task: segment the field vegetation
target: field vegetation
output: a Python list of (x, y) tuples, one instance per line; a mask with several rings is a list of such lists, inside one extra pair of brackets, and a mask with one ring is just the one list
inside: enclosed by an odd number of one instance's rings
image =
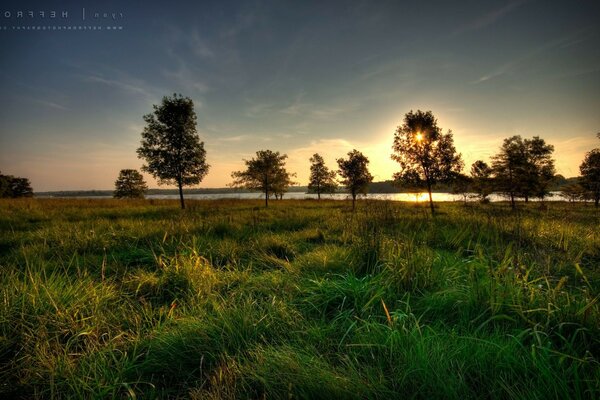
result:
[(439, 204), (435, 218), (421, 205), (375, 201), (359, 201), (353, 213), (349, 204), (341, 201), (279, 200), (266, 210), (258, 200), (188, 201), (186, 210), (179, 210), (177, 201), (129, 200), (1, 199), (0, 207), (0, 398), (179, 398), (206, 399), (259, 398), (373, 398), (458, 399), (473, 398), (568, 399), (600, 397), (600, 268), (600, 214), (592, 205), (557, 203), (522, 204), (513, 212), (508, 204)]

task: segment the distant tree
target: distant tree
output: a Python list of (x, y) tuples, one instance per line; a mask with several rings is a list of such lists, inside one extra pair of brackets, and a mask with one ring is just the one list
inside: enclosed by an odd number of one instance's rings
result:
[(435, 212), (432, 197), (432, 187), (437, 183), (451, 180), (452, 177), (461, 172), (463, 164), (460, 154), (455, 151), (452, 132), (444, 134), (437, 125), (437, 121), (431, 111), (424, 112), (419, 109), (415, 112), (411, 111), (405, 115), (403, 125), (398, 127), (394, 135), (392, 159), (400, 163), (401, 171), (393, 175), (396, 181), (407, 182), (414, 186), (420, 186), (427, 190), (432, 214)]
[(259, 190), (263, 192), (265, 196), (265, 207), (268, 207), (268, 201), (270, 196), (275, 194), (282, 196), (288, 186), (292, 184), (291, 179), (294, 175), (287, 172), (285, 168), (285, 162), (287, 155), (269, 150), (261, 150), (256, 152), (256, 158), (244, 161), (246, 165), (246, 169), (242, 171), (235, 171), (231, 175), (234, 181), (230, 186), (239, 187), (243, 187), (254, 190)]
[(159, 184), (178, 184), (181, 208), (184, 209), (183, 186), (199, 184), (209, 171), (209, 166), (206, 162), (206, 154), (203, 141), (201, 142), (196, 131), (196, 116), (193, 102), (190, 98), (175, 94), (171, 97), (164, 96), (161, 104), (153, 106), (154, 112), (143, 117), (147, 125), (142, 133), (141, 145), (137, 150), (138, 157), (146, 160), (147, 164), (143, 166), (142, 170), (151, 174), (157, 179)]
[(334, 193), (337, 187), (337, 184), (335, 180), (336, 172), (328, 169), (324, 162), (323, 157), (316, 152), (310, 159), (311, 164), (308, 188), (311, 192), (317, 193), (318, 199), (319, 201), (322, 193)]
[(113, 196), (116, 198), (144, 198), (144, 195), (148, 188), (141, 173), (134, 169), (122, 169), (115, 183), (115, 190)]
[(11, 175), (2, 175), (0, 172), (0, 197), (5, 198), (33, 197), (33, 191), (30, 183), (27, 178), (15, 177)]
[[(589, 195), (594, 201), (595, 206), (598, 207), (600, 200), (600, 148), (596, 148), (586, 153), (584, 160), (580, 166), (581, 182), (582, 187), (589, 193)], [(600, 140), (600, 132), (597, 135)]]
[(471, 168), (470, 173), (472, 180), (472, 184), (471, 189), (476, 193), (479, 198), (481, 202), (486, 202), (488, 196), (492, 193), (493, 189), (492, 181), (491, 177), (492, 173), (492, 169), (488, 165), (488, 164), (481, 160), (477, 160), (472, 164)]
[(338, 174), (343, 178), (341, 182), (352, 196), (352, 208), (354, 211), (357, 194), (367, 192), (369, 183), (373, 181), (373, 176), (369, 173), (368, 166), (370, 160), (360, 152), (355, 149), (348, 153), (348, 159), (339, 158), (337, 161), (339, 167)]
[(578, 201), (585, 200), (586, 196), (586, 190), (581, 184), (577, 183), (572, 183), (564, 185), (560, 188), (560, 195), (565, 198), (570, 202), (574, 202)]
[(276, 199), (281, 200), (286, 192), (287, 193), (289, 187), (298, 184), (290, 178), (297, 176), (295, 173), (289, 173), (283, 168), (279, 169), (275, 175), (273, 183), (273, 193)]
[(451, 186), (451, 193), (461, 195), (465, 204), (466, 204), (468, 196), (472, 189), (473, 179), (470, 177), (461, 173), (455, 175), (450, 182)]
[(543, 199), (548, 194), (548, 188), (554, 176), (554, 161), (551, 156), (554, 149), (553, 145), (547, 145), (544, 140), (536, 136), (531, 139), (522, 139), (520, 135), (515, 136), (505, 139), (499, 153), (492, 157), (492, 167), (495, 185), (496, 189), (510, 198), (512, 209), (516, 207), (515, 198), (521, 197), (528, 201), (530, 197), (539, 197)]

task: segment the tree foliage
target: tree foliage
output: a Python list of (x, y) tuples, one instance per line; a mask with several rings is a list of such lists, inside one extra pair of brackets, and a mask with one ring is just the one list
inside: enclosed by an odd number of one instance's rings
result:
[(144, 198), (144, 195), (148, 188), (141, 173), (134, 169), (122, 169), (115, 183), (115, 190), (113, 196), (116, 198)]
[(153, 105), (154, 111), (144, 116), (146, 125), (142, 134), (141, 146), (137, 150), (137, 155), (145, 160), (147, 164), (143, 166), (142, 170), (151, 174), (157, 179), (159, 184), (177, 184), (180, 196), (181, 208), (185, 208), (182, 187), (200, 183), (209, 171), (209, 166), (206, 162), (206, 154), (203, 141), (201, 142), (196, 131), (196, 116), (193, 102), (190, 98), (175, 94), (171, 97), (163, 97), (161, 105)]
[(586, 195), (587, 193), (584, 187), (579, 183), (568, 183), (570, 184), (563, 185), (560, 189), (560, 195), (564, 198), (571, 202), (586, 200)]
[(268, 207), (268, 200), (271, 195), (282, 196), (290, 185), (294, 184), (291, 179), (295, 174), (289, 174), (285, 168), (285, 162), (287, 155), (269, 150), (261, 150), (256, 152), (256, 157), (249, 160), (244, 160), (247, 169), (240, 171), (235, 171), (231, 175), (234, 180), (231, 186), (240, 187), (253, 190), (261, 190), (265, 195), (265, 207)]
[(473, 179), (469, 176), (460, 173), (455, 175), (452, 179), (451, 184), (451, 193), (454, 194), (461, 195), (465, 204), (469, 194), (472, 189)]
[(5, 198), (33, 197), (33, 190), (29, 181), (27, 178), (16, 177), (11, 175), (2, 175), (0, 172), (0, 197)]
[(471, 167), (470, 174), (472, 179), (472, 183), (471, 188), (478, 196), (481, 202), (486, 202), (489, 195), (493, 192), (492, 175), (492, 169), (488, 164), (481, 160), (478, 160), (473, 163)]
[(310, 159), (311, 164), (310, 169), (310, 174), (308, 188), (312, 193), (317, 193), (318, 199), (320, 200), (321, 193), (334, 193), (337, 187), (336, 176), (336, 172), (328, 169), (328, 168), (325, 164), (323, 157), (316, 152)]
[(426, 189), (429, 195), (429, 200), (432, 213), (434, 213), (434, 207), (432, 197), (432, 188), (436, 183), (450, 181), (460, 173), (463, 167), (461, 156), (454, 147), (453, 136), (451, 130), (444, 134), (438, 126), (437, 121), (431, 111), (424, 112), (418, 109), (415, 113), (411, 110), (404, 118), (403, 125), (398, 127), (394, 135), (393, 151), (392, 158), (400, 164), (400, 171), (394, 174), (394, 179), (401, 184), (407, 184)]
[(368, 158), (359, 151), (355, 149), (347, 153), (348, 159), (339, 158), (337, 161), (339, 168), (338, 173), (342, 178), (341, 182), (352, 196), (352, 207), (354, 211), (356, 198), (359, 193), (367, 193), (369, 183), (373, 181), (373, 176), (369, 173), (368, 166), (369, 162)]
[[(582, 187), (589, 193), (589, 195), (594, 201), (595, 206), (598, 207), (600, 200), (600, 148), (595, 148), (587, 153), (581, 165), (580, 164), (581, 183)], [(597, 135), (600, 140), (600, 132)]]
[(504, 194), (510, 198), (512, 209), (516, 208), (515, 198), (520, 197), (527, 201), (532, 197), (544, 198), (548, 193), (548, 189), (555, 173), (554, 162), (552, 158), (553, 146), (546, 144), (544, 140), (536, 136), (531, 139), (523, 139), (520, 135), (515, 136), (505, 139), (499, 153), (492, 157), (492, 168), (496, 190)]

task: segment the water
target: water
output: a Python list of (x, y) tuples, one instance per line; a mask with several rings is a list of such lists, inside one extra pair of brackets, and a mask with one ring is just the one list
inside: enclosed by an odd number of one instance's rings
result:
[[(385, 200), (411, 202), (428, 202), (428, 193), (415, 194), (405, 193), (372, 193), (374, 194), (360, 195), (358, 199)], [(223, 199), (264, 199), (264, 194), (260, 193), (217, 193), (215, 194), (193, 194), (183, 195), (187, 199), (208, 200)], [(449, 193), (432, 193), (433, 202), (446, 202), (463, 201), (463, 196)], [(283, 199), (317, 199), (317, 195), (298, 192), (289, 192), (284, 195)], [(339, 193), (334, 194), (322, 194), (320, 198), (331, 200), (348, 200), (352, 198), (349, 194)], [(147, 195), (146, 199), (177, 199), (180, 197), (176, 194), (158, 194), (154, 195)], [(503, 201), (507, 201), (506, 197), (499, 195), (493, 194), (487, 197), (491, 202)], [(549, 196), (544, 200), (551, 201), (566, 201), (556, 191), (553, 196)], [(467, 201), (477, 201), (479, 200), (473, 195), (467, 197)], [(539, 199), (532, 199), (529, 201), (539, 201)]]

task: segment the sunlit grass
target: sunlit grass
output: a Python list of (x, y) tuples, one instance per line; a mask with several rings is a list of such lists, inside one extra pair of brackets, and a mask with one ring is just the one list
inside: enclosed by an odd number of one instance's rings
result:
[(56, 200), (0, 200), (0, 397), (47, 398), (400, 398), (592, 398), (600, 396), (600, 309), (599, 302), (600, 214), (592, 207), (557, 203), (524, 205), (515, 213), (504, 204), (442, 204), (435, 219), (420, 205), (384, 202), (360, 202), (355, 213), (341, 201), (279, 201), (265, 211), (260, 201), (192, 201), (184, 212), (172, 201)]

